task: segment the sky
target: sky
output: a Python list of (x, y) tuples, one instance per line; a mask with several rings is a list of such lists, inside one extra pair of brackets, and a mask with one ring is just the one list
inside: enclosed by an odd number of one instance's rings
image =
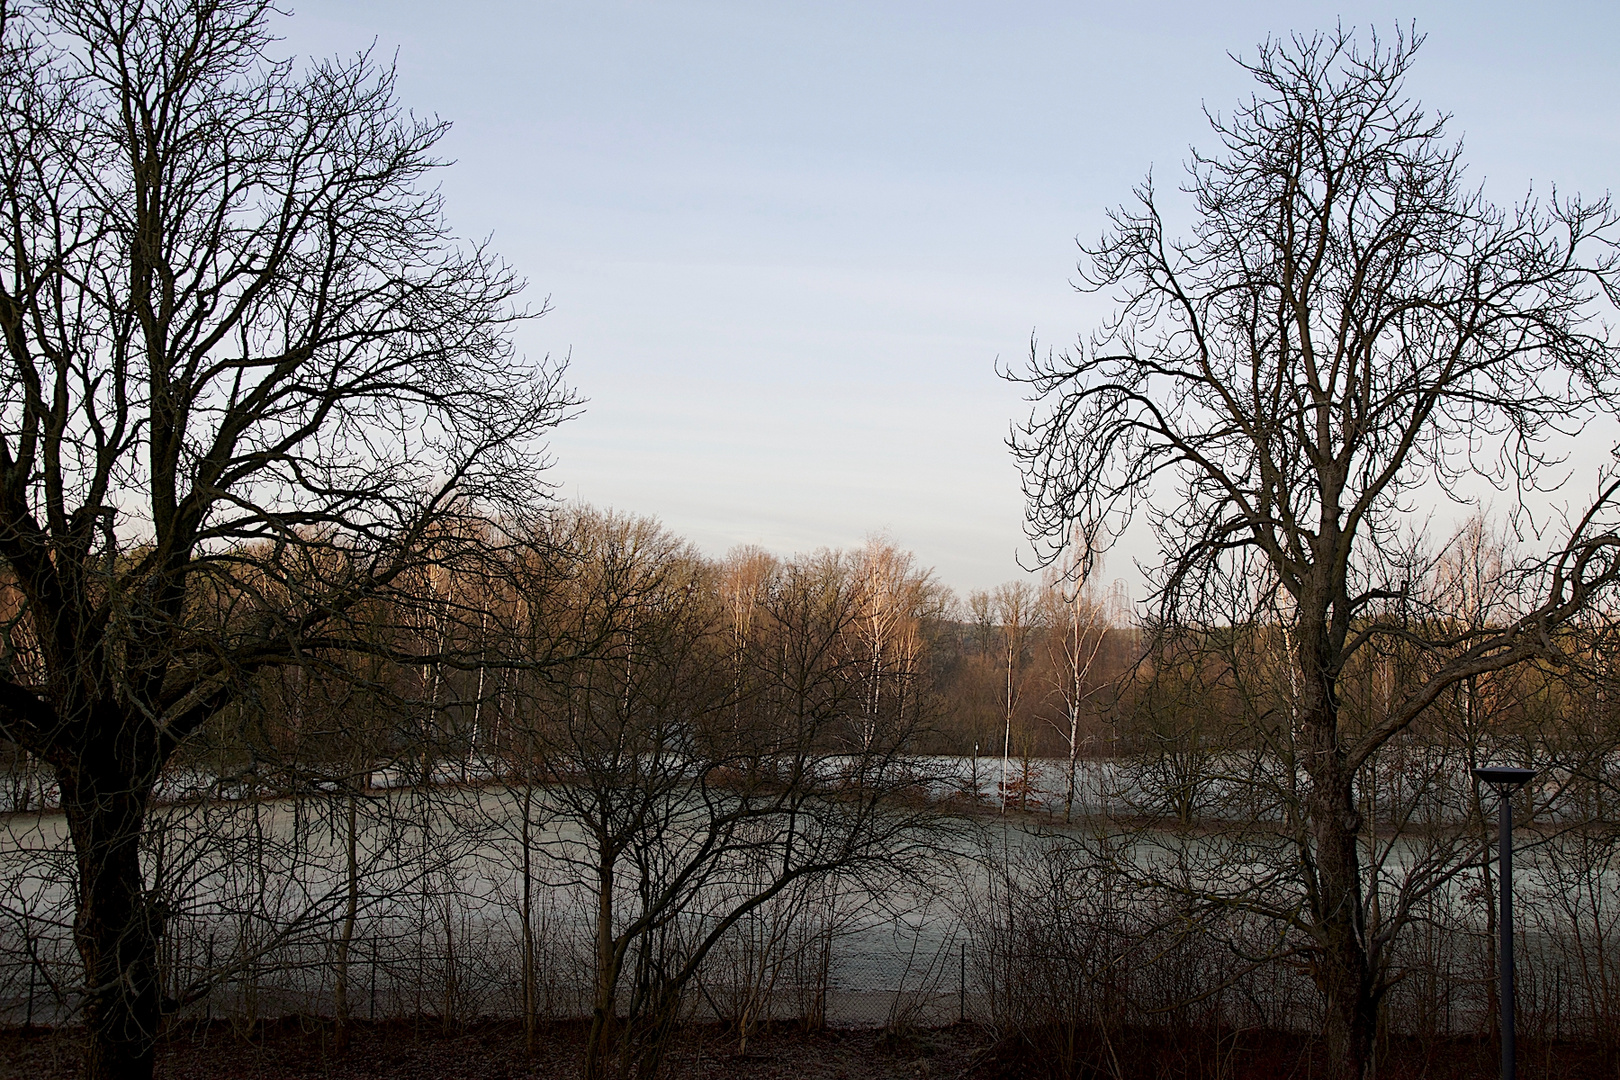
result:
[[(588, 405), (552, 439), (558, 497), (653, 517), (715, 556), (741, 543), (788, 553), (888, 536), (960, 593), (1023, 576), (1022, 495), (1005, 438), (1029, 407), (996, 370), (1026, 358), (1032, 339), (1062, 348), (1106, 315), (1105, 300), (1073, 291), (1078, 239), (1089, 241), (1150, 169), (1163, 189), (1180, 177), (1190, 145), (1212, 145), (1202, 109), (1228, 113), (1249, 91), (1250, 79), (1227, 54), (1250, 55), (1265, 37), (1349, 26), (1390, 36), (1398, 24), (1427, 35), (1408, 88), (1463, 138), (1470, 175), (1500, 204), (1551, 188), (1597, 195), (1620, 183), (1619, 5), (1212, 3), (762, 3), (308, 0), (276, 24), (287, 51), (318, 58), (372, 47), (396, 62), (402, 103), (454, 123), (441, 148), (454, 164), (439, 175), (451, 225), (463, 236), (489, 240), (551, 311), (520, 331), (524, 352), (570, 358), (569, 380)], [(1133, 529), (1109, 555), (1105, 574), (1141, 594), (1136, 562), (1153, 559), (1150, 539)]]

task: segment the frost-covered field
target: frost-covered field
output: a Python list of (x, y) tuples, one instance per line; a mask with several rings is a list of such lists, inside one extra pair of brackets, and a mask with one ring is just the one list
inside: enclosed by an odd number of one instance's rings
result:
[[(1201, 819), (1191, 827), (1140, 827), (1151, 772), (1141, 762), (1079, 761), (1072, 825), (1062, 822), (1068, 791), (1067, 762), (1012, 760), (1003, 785), (1000, 759), (920, 758), (943, 823), (928, 854), (884, 877), (832, 878), (784, 895), (738, 922), (709, 960), (685, 1004), (691, 1016), (816, 1015), (843, 1026), (991, 1017), (1004, 981), (1031, 978), (1008, 933), (1054, 934), (1071, 944), (1159, 918), (1137, 886), (1150, 877), (1239, 892), (1247, 884), (1284, 879), (1291, 848), (1276, 804), (1227, 760), (1205, 770), (1192, 797)], [(379, 769), (371, 795), (355, 800), (355, 917), (349, 932), (349, 1001), (356, 1016), (512, 1016), (521, 1011), (527, 920), (538, 1014), (559, 1018), (588, 1014), (596, 912), (589, 839), (576, 820), (535, 810), (547, 802), (531, 791), (526, 863), (521, 790), (460, 765), (434, 785), (411, 787)], [(147, 880), (169, 916), (162, 951), (165, 984), (182, 1014), (249, 1018), (331, 1011), (349, 887), (347, 797), (317, 790), (300, 799), (244, 799), (197, 773), (171, 778), (145, 853)], [(1415, 916), (1395, 947), (1416, 976), (1395, 987), (1400, 1020), (1465, 1032), (1485, 1021), (1492, 970), (1491, 867), (1481, 859), (1494, 828), (1457, 829), (1466, 786), (1424, 792), (1421, 781), (1441, 771), (1428, 760), (1418, 768), (1386, 771), (1387, 799), (1438, 808), (1367, 840), (1368, 911), (1384, 918), (1405, 903)], [(1572, 1022), (1612, 1006), (1597, 999), (1620, 985), (1620, 845), (1591, 830), (1565, 830), (1555, 779), (1542, 788), (1542, 825), (1522, 832), (1517, 883), (1523, 929), (1521, 984), (1526, 1014)], [(70, 928), (74, 865), (63, 819), (36, 785), (29, 809), (0, 820), (0, 1020), (47, 1023), (72, 1017), (81, 996)], [(1302, 973), (1278, 962), (1243, 985), (1268, 1023), (1309, 1025), (1312, 993)], [(668, 928), (665, 946), (676, 951), (749, 881), (744, 875), (719, 878)], [(1264, 950), (1266, 925), (1228, 923), (1195, 933), (1251, 934), (1250, 946)], [(631, 876), (623, 876), (617, 901), (621, 919), (637, 909)]]

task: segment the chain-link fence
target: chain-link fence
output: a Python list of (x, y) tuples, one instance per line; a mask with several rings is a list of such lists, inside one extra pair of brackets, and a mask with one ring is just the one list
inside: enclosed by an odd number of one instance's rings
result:
[[(502, 925), (486, 925), (458, 938), (396, 927), (394, 932), (356, 935), (340, 962), (337, 943), (295, 942), (256, 951), (240, 927), (189, 920), (170, 927), (163, 950), (163, 979), (174, 1015), (180, 1019), (227, 1019), (244, 1024), (285, 1015), (334, 1015), (337, 979), (344, 978), (349, 1014), (358, 1020), (432, 1018), (453, 1027), (479, 1018), (521, 1017), (525, 1000), (523, 950)], [(926, 955), (913, 942), (866, 952), (883, 927), (829, 942), (824, 957), (802, 950), (761, 959), (736, 949), (718, 952), (704, 967), (685, 997), (685, 1019), (734, 1022), (792, 1021), (836, 1028), (945, 1026), (965, 1019), (988, 1020), (987, 1001), (965, 940), (929, 945)], [(66, 925), (12, 921), (0, 942), (0, 1024), (42, 1026), (75, 1022), (83, 996), (82, 969)], [(587, 1018), (592, 1010), (590, 957), (568, 942), (554, 941), (540, 945), (531, 971), (535, 1015), (544, 1021)]]
[[(1073, 836), (1009, 828), (992, 845), (957, 836), (936, 850), (929, 873), (861, 881), (825, 876), (749, 910), (726, 930), (683, 986), (683, 1016), (746, 1026), (776, 1019), (830, 1027), (931, 1027), (967, 1020), (1003, 1029), (1037, 1023), (1204, 1023), (1298, 1031), (1321, 1030), (1322, 998), (1276, 920), (1238, 913), (1197, 920), (1121, 883), (1130, 876)], [(594, 892), (543, 859), (524, 861), (512, 838), (468, 825), (478, 800), (448, 808), (403, 794), (372, 803), (351, 861), (332, 817), (287, 803), (176, 807), (159, 814), (147, 856), (154, 901), (167, 907), (157, 960), (170, 1017), (244, 1024), (290, 1014), (333, 1016), (343, 1001), (354, 1019), (426, 1018), (454, 1027), (485, 1016), (555, 1020), (590, 1016), (598, 962)], [(1522, 858), (1520, 877), (1519, 1016), (1522, 1030), (1545, 1038), (1613, 1040), (1620, 1031), (1620, 837), (1571, 830), (1539, 837)], [(0, 1024), (47, 1025), (74, 1022), (83, 1000), (82, 971), (71, 933), (75, 865), (59, 815), (36, 810), (0, 821)], [(1424, 899), (1385, 957), (1397, 979), (1383, 998), (1390, 1032), (1488, 1036), (1494, 1016), (1495, 939), (1480, 866)], [(697, 896), (684, 916), (631, 944), (619, 984), (621, 1008), (648, 973), (671, 970), (715, 924)], [(618, 928), (636, 898), (625, 895)]]

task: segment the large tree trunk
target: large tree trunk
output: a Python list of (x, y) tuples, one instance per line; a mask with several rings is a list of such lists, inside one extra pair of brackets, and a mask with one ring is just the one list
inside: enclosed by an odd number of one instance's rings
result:
[(1357, 841), (1358, 824), (1348, 776), (1314, 778), (1310, 799), (1311, 831), (1316, 851), (1316, 881), (1319, 894), (1316, 933), (1319, 954), (1315, 978), (1326, 1000), (1326, 1040), (1330, 1073), (1337, 1080), (1361, 1080), (1370, 1073), (1377, 1016), (1373, 974), (1366, 948), (1361, 912), (1361, 879)]
[[(1301, 662), (1301, 713), (1308, 751), (1306, 767), (1311, 787), (1305, 803), (1315, 872), (1305, 867), (1317, 890), (1312, 909), (1316, 950), (1312, 976), (1325, 1000), (1325, 1037), (1329, 1076), (1336, 1080), (1362, 1080), (1371, 1074), (1377, 1009), (1375, 981), (1367, 950), (1362, 911), (1362, 885), (1358, 843), (1361, 819), (1355, 803), (1353, 779), (1339, 738), (1337, 700), (1326, 664)], [(1302, 661), (1314, 652), (1301, 642)]]
[(124, 748), (106, 748), (106, 758), (89, 746), (77, 768), (57, 769), (63, 805), (75, 849), (79, 877), (75, 941), (84, 966), (87, 988), (83, 1012), (88, 1036), (85, 1076), (88, 1080), (148, 1080), (152, 1076), (154, 1047), (161, 1020), (161, 992), (157, 959), (164, 913), (146, 894), (139, 858), (139, 846), (151, 785), (130, 779), (151, 770), (117, 767), (108, 758)]

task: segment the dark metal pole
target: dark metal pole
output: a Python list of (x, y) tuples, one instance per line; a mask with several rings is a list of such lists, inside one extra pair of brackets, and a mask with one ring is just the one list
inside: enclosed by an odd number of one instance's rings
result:
[(1500, 943), (1499, 982), (1501, 1037), (1501, 1080), (1516, 1080), (1512, 889), (1512, 822), (1511, 789), (1503, 785), (1500, 789), (1499, 878), (1500, 909), (1499, 926)]
[(1511, 794), (1536, 776), (1533, 769), (1501, 766), (1485, 766), (1472, 769), (1476, 779), (1493, 787), (1500, 796), (1499, 829), (1499, 994), (1500, 1004), (1501, 1080), (1516, 1080), (1512, 894), (1512, 819)]

